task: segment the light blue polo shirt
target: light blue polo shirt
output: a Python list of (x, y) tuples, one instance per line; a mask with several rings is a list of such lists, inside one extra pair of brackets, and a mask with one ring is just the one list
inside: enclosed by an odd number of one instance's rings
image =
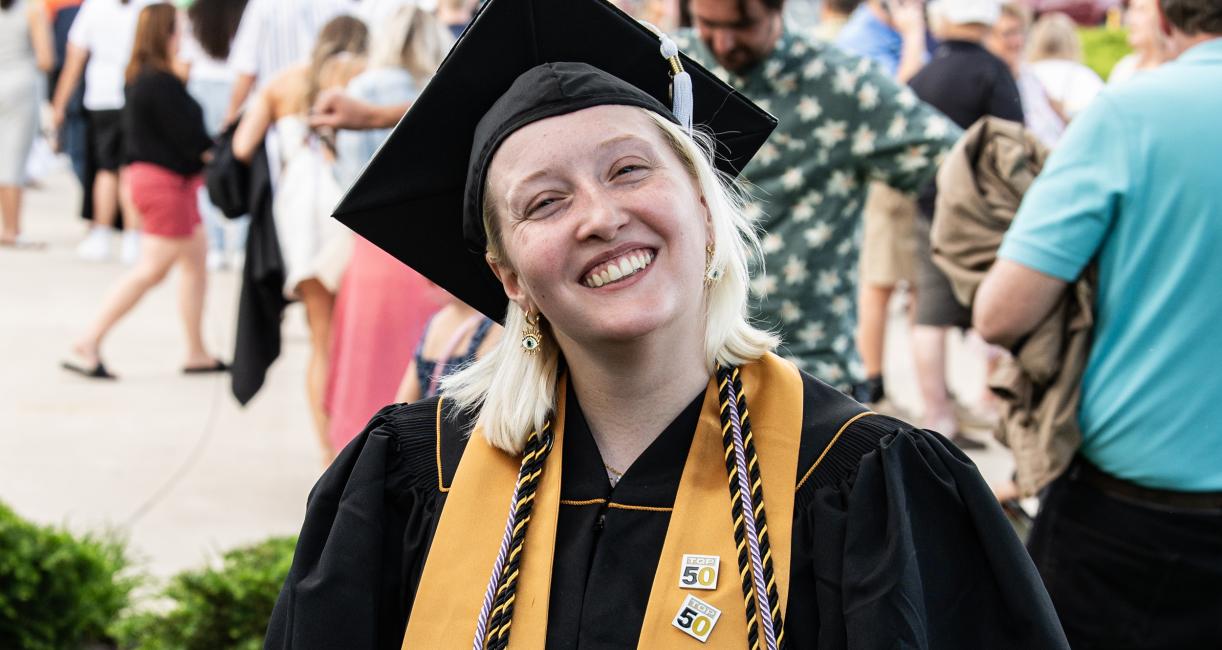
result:
[(1084, 378), (1080, 414), (1084, 456), (1109, 473), (1149, 487), (1188, 491), (1222, 491), (1222, 38), (1192, 48), (1175, 61), (1103, 92), (1071, 125), (1026, 196), (1000, 251), (1000, 256), (1067, 281), (1074, 281), (1093, 258), (1100, 266), (1094, 337)]

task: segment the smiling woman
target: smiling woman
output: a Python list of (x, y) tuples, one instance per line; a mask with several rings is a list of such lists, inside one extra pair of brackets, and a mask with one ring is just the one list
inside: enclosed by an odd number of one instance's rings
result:
[[(507, 327), (497, 348), (443, 383), (440, 397), (383, 409), (326, 472), (312, 494), (294, 563), (269, 627), (268, 648), (505, 648), (629, 647), (802, 648), (1064, 648), (1063, 634), (1029, 559), (972, 463), (942, 437), (872, 413), (773, 354), (777, 341), (748, 320), (748, 263), (759, 242), (731, 181), (775, 126), (772, 118), (686, 58), (658, 56), (674, 46), (599, 0), (493, 0), (487, 3), (427, 88), (337, 209), (338, 219)], [(683, 127), (693, 98), (691, 120), (710, 136)]]

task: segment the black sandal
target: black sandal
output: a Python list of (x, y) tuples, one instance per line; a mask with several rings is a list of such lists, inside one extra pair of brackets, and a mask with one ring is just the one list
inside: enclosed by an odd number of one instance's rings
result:
[(66, 370), (83, 376), (90, 379), (115, 380), (118, 377), (109, 372), (100, 359), (92, 367), (82, 364), (75, 360), (66, 360), (61, 362), (61, 367)]
[(184, 375), (189, 375), (215, 373), (228, 372), (229, 368), (227, 364), (217, 359), (213, 364), (207, 366), (193, 367), (185, 367), (181, 370)]

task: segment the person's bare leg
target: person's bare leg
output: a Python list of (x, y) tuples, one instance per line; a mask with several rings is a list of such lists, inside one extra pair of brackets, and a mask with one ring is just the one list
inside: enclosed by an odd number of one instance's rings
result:
[(200, 368), (212, 366), (216, 363), (216, 359), (208, 354), (203, 340), (202, 329), (202, 322), (207, 286), (207, 275), (205, 265), (207, 245), (203, 227), (197, 227), (191, 236), (185, 240), (178, 263), (180, 277), (179, 304), (187, 345), (187, 355), (183, 368)]
[(139, 232), (142, 218), (133, 200), (127, 175), (127, 167), (120, 168), (117, 178), (117, 204), (121, 207), (124, 218), (124, 229), (128, 232)]
[(117, 219), (118, 205), (118, 174), (113, 171), (100, 170), (96, 172), (93, 188), (93, 221), (94, 227), (113, 228)]
[(885, 337), (888, 317), (887, 308), (895, 287), (872, 285), (862, 283), (859, 291), (857, 343), (867, 379), (881, 376), (883, 372)]
[(116, 323), (132, 309), (148, 290), (161, 282), (173, 263), (179, 256), (183, 244), (178, 240), (146, 235), (146, 244), (136, 265), (122, 277), (105, 298), (101, 310), (84, 335), (74, 343), (73, 349), (84, 361), (96, 363), (102, 341)]
[(315, 279), (302, 281), (298, 286), (298, 291), (304, 304), (310, 331), (311, 353), (307, 371), (307, 395), (325, 463), (329, 464), (337, 451), (332, 448), (328, 434), (329, 426), (329, 417), (325, 410), (324, 401), (329, 365), (330, 328), (334, 299), (334, 295)]
[(20, 233), (20, 215), (22, 190), (19, 186), (5, 185), (0, 185), (0, 220), (2, 220), (2, 229), (0, 229), (0, 241), (10, 243), (15, 241)]
[(946, 327), (923, 325), (913, 326), (913, 349), (919, 387), (924, 404), (924, 412), (921, 419), (921, 427), (937, 431), (947, 437), (952, 437), (958, 433), (958, 427), (948, 393), (946, 381)]

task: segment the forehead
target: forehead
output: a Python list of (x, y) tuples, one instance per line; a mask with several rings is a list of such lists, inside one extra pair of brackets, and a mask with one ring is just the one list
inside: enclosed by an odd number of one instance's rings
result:
[(765, 9), (759, 0), (690, 0), (689, 8), (694, 18), (707, 23), (730, 26), (744, 24), (765, 13)]
[(533, 173), (535, 167), (562, 160), (567, 161), (593, 154), (609, 141), (642, 142), (656, 145), (661, 143), (661, 135), (645, 109), (618, 105), (602, 105), (540, 120), (515, 131), (498, 148), (489, 166), (489, 178), (494, 182), (500, 176)]

